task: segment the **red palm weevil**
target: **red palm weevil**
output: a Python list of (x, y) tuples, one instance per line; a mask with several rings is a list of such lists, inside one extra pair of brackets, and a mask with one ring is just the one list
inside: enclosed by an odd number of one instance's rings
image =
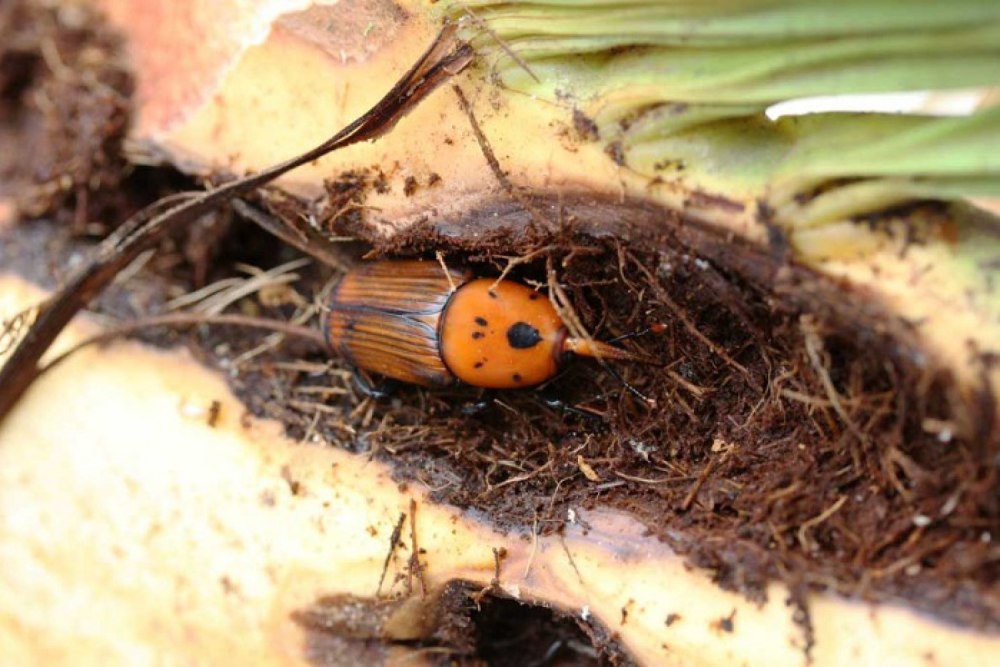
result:
[(572, 355), (639, 361), (645, 359), (609, 344), (571, 336), (549, 298), (518, 281), (475, 278), (471, 272), (445, 268), (435, 262), (416, 260), (386, 260), (365, 264), (347, 273), (333, 291), (323, 321), (324, 335), (331, 348), (357, 367), (390, 378), (424, 386), (447, 386), (459, 381), (481, 388), (504, 389), (535, 386), (552, 378)]

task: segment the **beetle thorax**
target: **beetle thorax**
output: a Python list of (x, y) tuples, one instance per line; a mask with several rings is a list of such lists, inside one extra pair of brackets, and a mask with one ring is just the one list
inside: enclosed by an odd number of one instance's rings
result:
[(533, 386), (552, 378), (557, 372), (565, 328), (550, 300), (545, 296), (524, 285), (510, 281), (481, 278), (462, 285), (452, 296), (442, 317), (439, 333), (441, 356), (450, 371), (460, 380), (474, 386), (501, 389)]

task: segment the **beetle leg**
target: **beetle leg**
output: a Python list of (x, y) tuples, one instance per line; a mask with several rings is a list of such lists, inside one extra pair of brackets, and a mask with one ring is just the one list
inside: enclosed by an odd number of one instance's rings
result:
[(556, 410), (563, 414), (570, 414), (592, 422), (596, 421), (604, 425), (607, 421), (606, 414), (594, 409), (589, 409), (580, 405), (575, 405), (568, 403), (562, 399), (550, 394), (543, 392), (536, 393), (537, 400), (543, 405), (551, 409)]
[(473, 415), (481, 413), (492, 405), (496, 399), (496, 395), (494, 391), (490, 390), (483, 390), (475, 401), (462, 404), (461, 413), (465, 415)]
[(355, 368), (352, 372), (355, 383), (360, 393), (366, 396), (377, 400), (388, 398), (391, 394), (395, 384), (392, 380), (384, 378), (376, 384), (368, 373), (361, 369)]

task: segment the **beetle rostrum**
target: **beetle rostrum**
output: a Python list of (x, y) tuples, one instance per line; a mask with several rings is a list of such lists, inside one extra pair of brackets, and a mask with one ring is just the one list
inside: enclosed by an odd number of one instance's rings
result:
[(640, 357), (609, 344), (571, 336), (549, 298), (516, 281), (474, 277), (469, 271), (446, 269), (436, 262), (416, 260), (388, 260), (364, 264), (346, 274), (330, 296), (329, 309), (323, 319), (325, 336), (331, 349), (359, 368), (393, 379), (425, 386), (445, 386), (459, 382), (483, 388), (504, 389), (535, 386), (556, 376), (568, 353), (610, 359), (639, 361)]

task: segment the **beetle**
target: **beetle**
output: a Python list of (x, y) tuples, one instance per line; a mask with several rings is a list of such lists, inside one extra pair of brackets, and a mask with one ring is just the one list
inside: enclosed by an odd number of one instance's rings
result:
[(644, 362), (648, 360), (607, 343), (572, 336), (548, 297), (514, 280), (475, 277), (471, 271), (445, 267), (427, 260), (384, 260), (364, 264), (346, 274), (331, 293), (323, 319), (323, 334), (330, 348), (358, 368), (404, 382), (431, 387), (442, 387), (461, 383), (487, 389), (531, 388), (553, 378), (573, 355)]

